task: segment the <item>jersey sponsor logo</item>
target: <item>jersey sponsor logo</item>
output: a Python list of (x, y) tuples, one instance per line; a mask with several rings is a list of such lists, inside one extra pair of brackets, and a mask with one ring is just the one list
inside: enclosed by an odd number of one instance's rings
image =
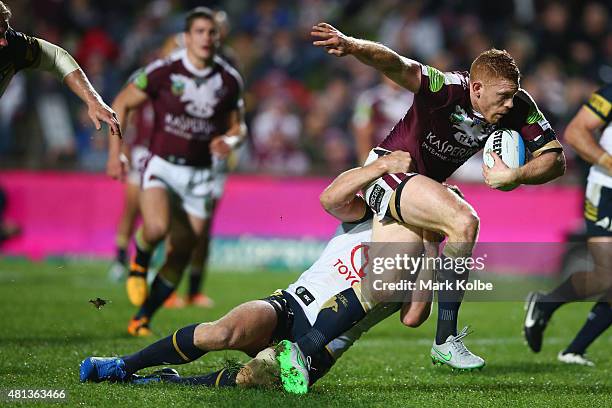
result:
[(298, 298), (307, 306), (314, 302), (315, 298), (305, 287), (301, 286), (300, 286), (295, 289), (295, 293)]
[(612, 102), (608, 100), (602, 96), (596, 93), (591, 95), (589, 101), (589, 105), (596, 113), (600, 114), (603, 118), (607, 118), (612, 108)]
[(373, 188), (368, 201), (369, 203), (370, 208), (372, 208), (377, 214), (380, 210), (380, 206), (384, 195), (384, 188), (376, 183)]
[[(369, 261), (369, 246), (365, 244), (361, 244), (354, 247), (351, 252), (351, 265), (356, 274), (361, 278), (365, 277), (366, 274), (364, 270), (367, 265), (368, 265)], [(360, 267), (356, 269), (356, 261), (358, 257), (360, 261)]]
[(467, 113), (461, 106), (457, 105), (454, 112), (450, 115), (449, 119), (452, 125), (455, 130), (454, 135), (455, 140), (465, 146), (473, 148), (483, 145), (485, 140), (495, 127), (475, 118), (470, 117)]
[(214, 113), (215, 108), (219, 101), (219, 95), (223, 85), (223, 81), (220, 74), (216, 74), (204, 81), (194, 79), (181, 74), (173, 74), (170, 76), (172, 84), (172, 93), (180, 97), (180, 102), (186, 102), (185, 111), (192, 116), (205, 119), (210, 118)]
[(211, 121), (203, 119), (191, 117), (183, 115), (176, 116), (168, 112), (165, 116), (165, 123), (164, 130), (176, 136), (190, 140), (195, 138), (202, 139), (208, 139), (210, 135), (215, 133), (216, 127)]
[(429, 78), (429, 88), (431, 92), (437, 92), (441, 89), (444, 84), (444, 74), (437, 69), (427, 65), (427, 74)]
[(429, 153), (444, 161), (462, 164), (480, 149), (479, 146), (472, 148), (453, 145), (450, 140), (443, 140), (430, 131), (422, 143), (422, 147)]
[(366, 276), (366, 272), (364, 270), (369, 262), (369, 246), (365, 244), (360, 244), (353, 247), (351, 251), (350, 260), (352, 271), (339, 257), (333, 265), (337, 273), (343, 277), (346, 281), (350, 281), (351, 286), (361, 281), (362, 278)]

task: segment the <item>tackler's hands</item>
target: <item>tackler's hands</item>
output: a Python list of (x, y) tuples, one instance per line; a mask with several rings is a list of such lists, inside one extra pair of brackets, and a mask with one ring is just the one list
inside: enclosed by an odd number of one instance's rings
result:
[(334, 27), (327, 23), (322, 22), (312, 27), (311, 36), (316, 38), (319, 40), (313, 41), (313, 45), (323, 47), (327, 50), (327, 53), (340, 57), (351, 54), (355, 44), (354, 38), (347, 36)]
[(372, 164), (380, 167), (381, 171), (388, 174), (397, 173), (404, 173), (414, 171), (413, 161), (411, 156), (409, 152), (401, 151), (395, 151), (387, 155), (382, 156), (375, 160)]
[(117, 136), (121, 139), (122, 138), (121, 127), (116, 113), (100, 99), (95, 99), (87, 104), (88, 110), (88, 115), (97, 130), (101, 129), (101, 121), (107, 124), (110, 130), (110, 134)]

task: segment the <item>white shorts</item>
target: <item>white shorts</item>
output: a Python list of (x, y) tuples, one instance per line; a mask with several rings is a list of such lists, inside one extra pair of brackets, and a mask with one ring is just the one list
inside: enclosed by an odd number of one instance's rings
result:
[(150, 188), (159, 187), (169, 190), (173, 193), (180, 199), (182, 207), (187, 213), (202, 219), (206, 219), (210, 217), (214, 186), (214, 176), (213, 171), (209, 168), (201, 168), (174, 164), (167, 161), (158, 156), (154, 155), (148, 162), (143, 176), (142, 185), (143, 190)]
[[(395, 173), (391, 174), (386, 174), (377, 179), (365, 188), (365, 199), (367, 204), (374, 212), (379, 220), (381, 220), (386, 217), (390, 217), (389, 208), (391, 198), (394, 192), (398, 189), (398, 199), (401, 195), (401, 191), (406, 181), (419, 173)], [(391, 153), (392, 152), (378, 147), (371, 150), (364, 165), (368, 165), (380, 157)], [(398, 214), (402, 214), (401, 213), (397, 207)], [(399, 203), (393, 203), (394, 206)]]
[(141, 146), (133, 146), (131, 149), (131, 153), (130, 170), (128, 174), (127, 183), (139, 186), (141, 185), (142, 176), (143, 176), (150, 153), (147, 147)]

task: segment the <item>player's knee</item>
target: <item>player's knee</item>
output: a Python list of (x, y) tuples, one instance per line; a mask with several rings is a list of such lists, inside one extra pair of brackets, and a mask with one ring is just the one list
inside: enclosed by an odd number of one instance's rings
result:
[(233, 334), (233, 329), (227, 326), (218, 324), (211, 324), (204, 330), (201, 336), (196, 337), (196, 347), (205, 348), (211, 350), (225, 350), (231, 348), (231, 342)]
[(402, 319), (402, 323), (407, 326), (412, 328), (416, 328), (423, 324), (428, 318), (430, 314), (430, 304), (429, 304), (418, 307), (416, 310), (410, 310)]
[(454, 237), (453, 237), (456, 242), (475, 242), (480, 228), (480, 220), (477, 214), (471, 210), (467, 209), (460, 212), (453, 217), (452, 228)]
[(164, 238), (168, 231), (168, 225), (160, 220), (157, 220), (148, 222), (143, 225), (143, 231), (144, 239), (148, 242), (157, 242)]

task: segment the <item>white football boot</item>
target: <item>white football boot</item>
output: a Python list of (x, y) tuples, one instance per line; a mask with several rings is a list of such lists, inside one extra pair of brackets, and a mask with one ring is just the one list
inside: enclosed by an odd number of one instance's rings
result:
[(236, 382), (238, 386), (247, 388), (249, 387), (260, 386), (269, 387), (280, 383), (280, 368), (276, 358), (276, 352), (273, 347), (269, 347), (258, 353), (255, 358), (246, 363), (239, 371), (236, 378)]
[(463, 343), (462, 339), (468, 335), (468, 325), (462, 331), (455, 336), (449, 335), (445, 343), (438, 346), (434, 340), (431, 350), (431, 357), (433, 365), (447, 365), (454, 369), (468, 371), (478, 369), (482, 369), (485, 365), (485, 360), (469, 351)]
[(568, 353), (564, 354), (563, 352), (559, 352), (558, 357), (558, 361), (568, 364), (573, 364), (594, 367), (595, 365), (593, 362), (589, 360), (583, 355), (572, 353)]

